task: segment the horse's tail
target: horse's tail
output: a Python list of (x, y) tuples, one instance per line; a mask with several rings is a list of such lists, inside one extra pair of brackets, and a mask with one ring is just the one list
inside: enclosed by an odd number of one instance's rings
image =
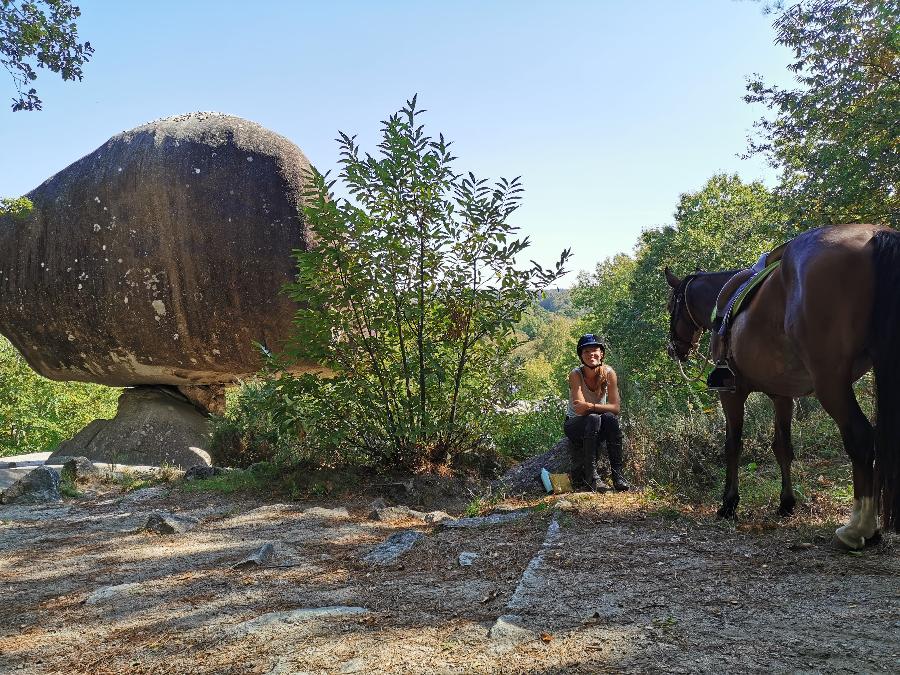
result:
[(877, 419), (875, 431), (875, 464), (882, 488), (882, 510), (884, 527), (900, 532), (900, 232), (886, 230), (877, 232), (872, 241), (874, 247), (875, 289), (870, 344), (875, 376), (875, 385), (877, 408)]

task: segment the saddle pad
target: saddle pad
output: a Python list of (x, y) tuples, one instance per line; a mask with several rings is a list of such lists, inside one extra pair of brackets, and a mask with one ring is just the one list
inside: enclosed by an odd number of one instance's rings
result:
[[(722, 318), (722, 322), (719, 331), (719, 335), (725, 335), (728, 326), (747, 300), (752, 294), (771, 273), (781, 264), (781, 260), (779, 259), (765, 267), (752, 276), (739, 287), (735, 292)], [(717, 315), (717, 310), (714, 305), (712, 312), (711, 321), (715, 322)]]

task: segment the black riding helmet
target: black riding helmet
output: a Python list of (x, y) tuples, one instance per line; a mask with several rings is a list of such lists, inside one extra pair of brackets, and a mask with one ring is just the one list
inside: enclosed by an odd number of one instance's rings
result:
[(608, 351), (604, 340), (592, 334), (585, 334), (578, 340), (577, 347), (577, 354), (580, 360), (581, 356), (582, 350), (588, 347), (598, 346), (603, 350), (604, 354)]

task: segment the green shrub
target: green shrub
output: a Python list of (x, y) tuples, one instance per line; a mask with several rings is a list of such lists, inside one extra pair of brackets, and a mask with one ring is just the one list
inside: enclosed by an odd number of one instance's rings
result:
[(533, 412), (500, 412), (495, 415), (493, 439), (501, 455), (520, 461), (528, 457), (546, 452), (563, 436), (563, 422), (565, 415), (566, 402), (552, 395), (536, 403)]

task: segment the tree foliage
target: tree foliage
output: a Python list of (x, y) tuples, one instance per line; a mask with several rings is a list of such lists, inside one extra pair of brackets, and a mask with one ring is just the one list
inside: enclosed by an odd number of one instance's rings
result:
[(82, 66), (89, 61), (94, 51), (89, 42), (79, 42), (76, 20), (80, 15), (80, 9), (68, 0), (0, 0), (0, 62), (11, 75), (17, 94), (13, 99), (12, 110), (42, 110), (42, 102), (32, 84), (37, 78), (36, 68), (43, 68), (59, 74), (64, 81), (83, 79)]
[(0, 336), (0, 456), (52, 450), (59, 442), (72, 437), (93, 419), (114, 417), (119, 390), (97, 385), (54, 382), (36, 374), (6, 339)]
[(774, 23), (777, 43), (792, 49), (794, 59), (790, 67), (799, 86), (790, 90), (768, 85), (758, 76), (749, 81), (745, 101), (764, 104), (774, 115), (757, 123), (757, 136), (750, 141), (750, 153), (763, 153), (782, 173), (779, 193), (790, 219), (804, 227), (847, 222), (877, 222), (900, 226), (900, 5), (894, 0), (806, 0), (785, 8)]
[(523, 189), (518, 178), (490, 183), (469, 173), (456, 173), (449, 141), (425, 134), (414, 98), (384, 122), (377, 156), (363, 153), (352, 136), (340, 134), (340, 178), (351, 199), (336, 199), (332, 193), (335, 182), (314, 171), (303, 211), (317, 242), (309, 251), (295, 251), (299, 274), (287, 292), (300, 303), (290, 354), (317, 362), (337, 372), (340, 386), (331, 388), (349, 407), (346, 420), (358, 443), (375, 456), (408, 466), (428, 456), (445, 459), (478, 443), (486, 418), (484, 412), (504, 393), (505, 360), (515, 344), (514, 326), (539, 290), (558, 279), (570, 252), (565, 250), (552, 270), (533, 263), (525, 270), (517, 268), (515, 259), (529, 247), (529, 240), (514, 238), (517, 228), (509, 220), (519, 205)]

